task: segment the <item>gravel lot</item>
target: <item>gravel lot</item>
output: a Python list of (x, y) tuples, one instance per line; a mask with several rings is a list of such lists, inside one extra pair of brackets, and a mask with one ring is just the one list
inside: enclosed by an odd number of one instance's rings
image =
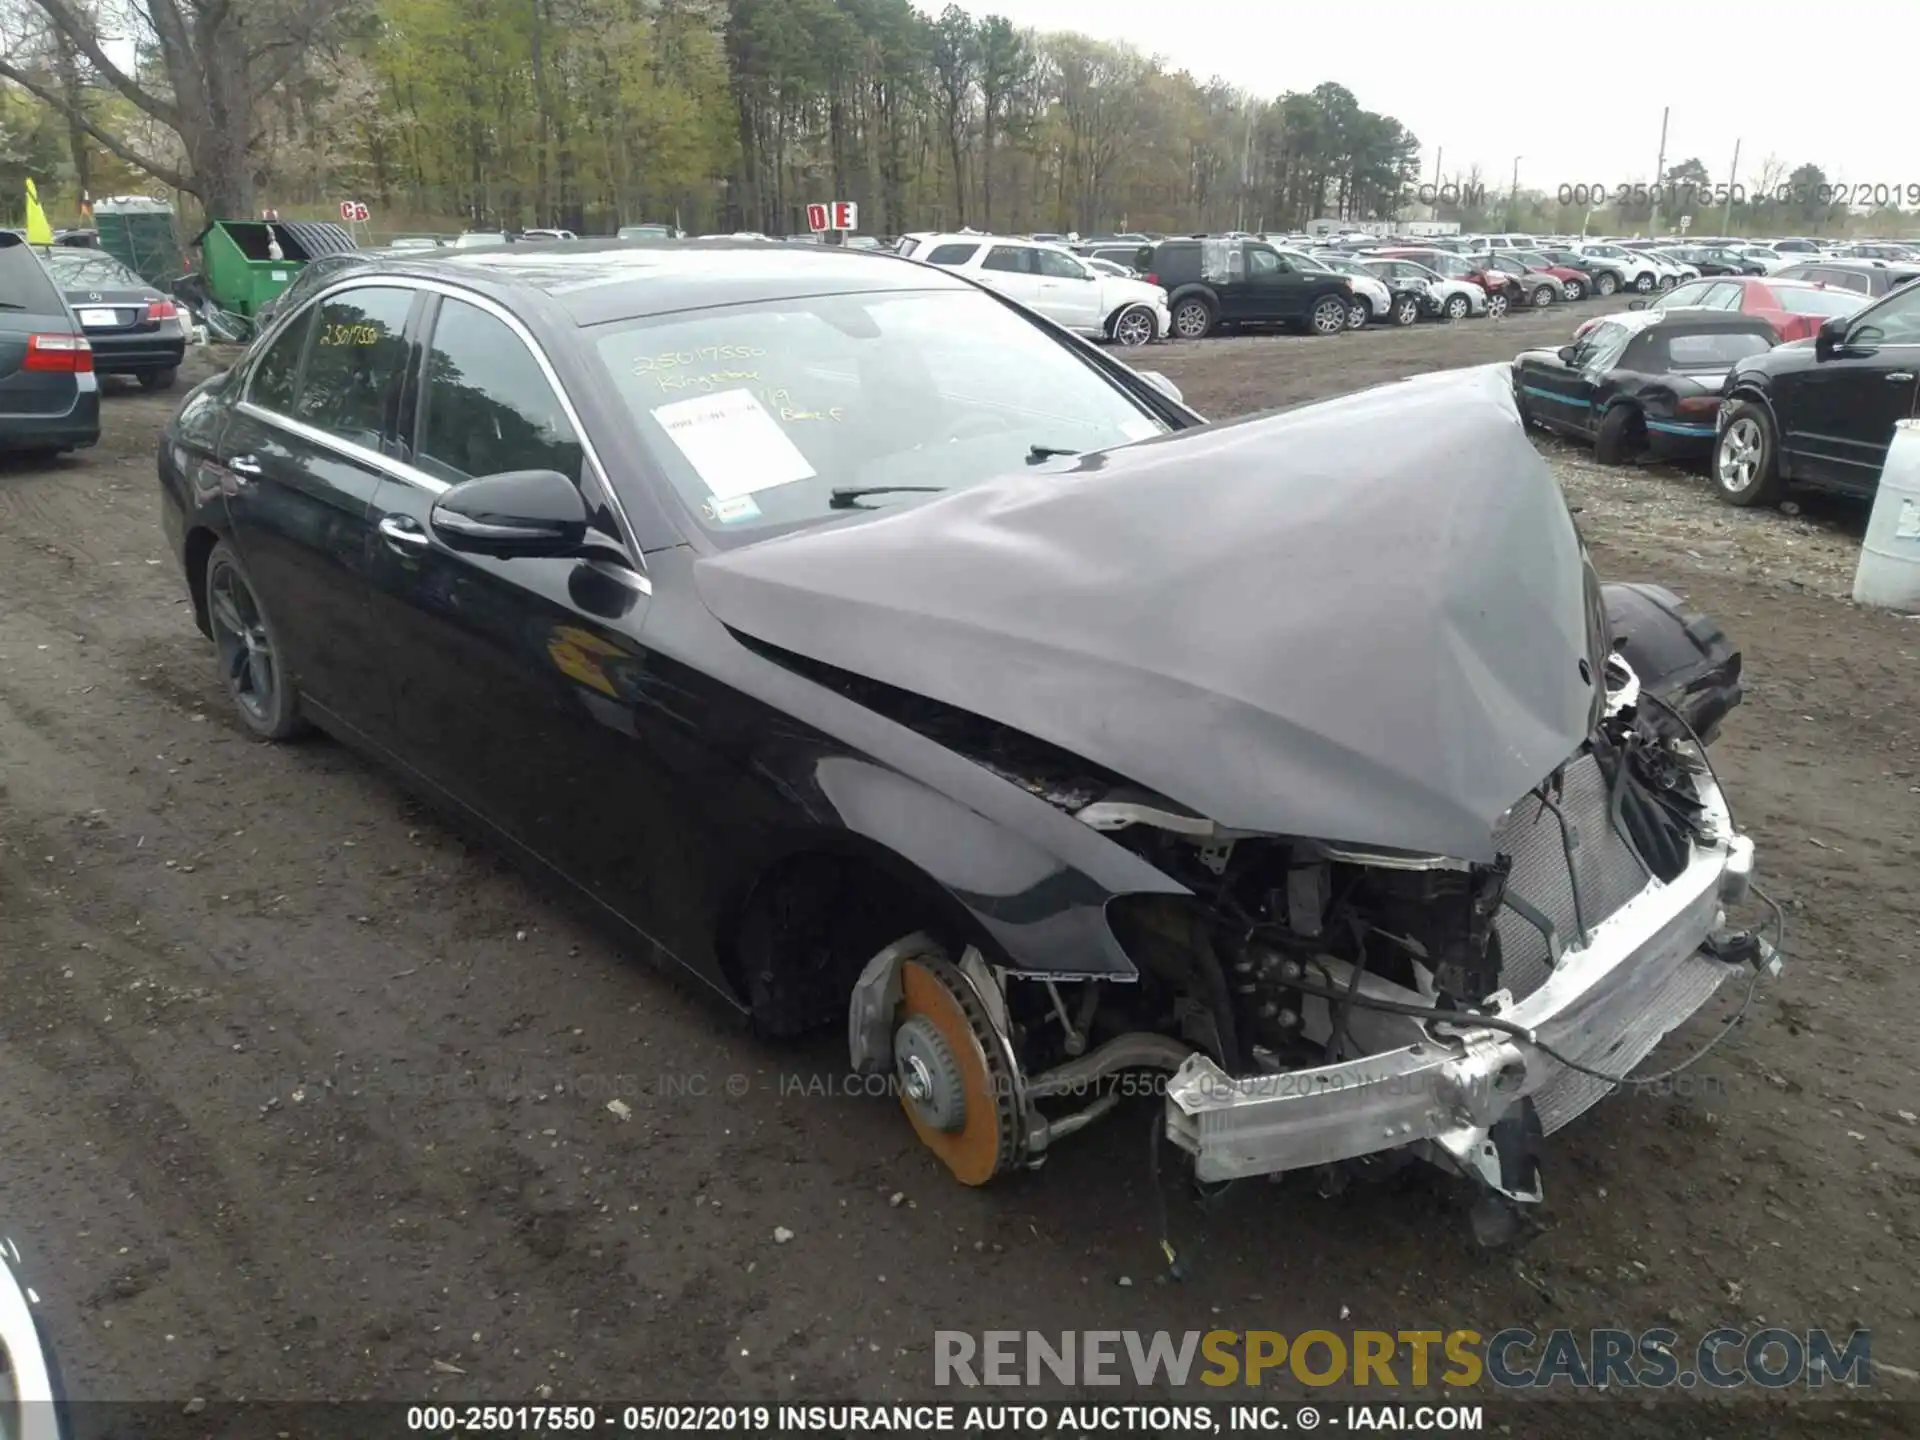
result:
[[(1061, 1147), (1045, 1170), (972, 1193), (948, 1183), (887, 1100), (832, 1092), (845, 1055), (835, 1037), (784, 1049), (751, 1040), (671, 979), (632, 961), (554, 897), (422, 811), (395, 784), (330, 743), (259, 747), (229, 717), (161, 535), (152, 456), (169, 397), (110, 395), (101, 447), (47, 468), (0, 468), (0, 1083), (9, 1095), (0, 1153), (5, 1226), (32, 1255), (72, 1389), (90, 1396), (529, 1398), (893, 1398), (929, 1395), (934, 1329), (1622, 1326), (1872, 1327), (1883, 1394), (1919, 1400), (1920, 1126), (1913, 1018), (1919, 1011), (1920, 623), (1846, 603), (1863, 514), (1808, 499), (1796, 516), (1724, 508), (1698, 474), (1610, 469), (1542, 440), (1609, 577), (1661, 581), (1720, 618), (1746, 651), (1750, 693), (1716, 751), (1739, 816), (1760, 843), (1763, 880), (1788, 907), (1790, 966), (1734, 1036), (1673, 1092), (1614, 1098), (1549, 1144), (1543, 1231), (1515, 1256), (1476, 1252), (1452, 1194), (1427, 1180), (1322, 1200), (1305, 1183), (1238, 1186), (1203, 1210), (1175, 1194), (1171, 1221), (1193, 1273), (1172, 1283), (1158, 1254), (1144, 1103)], [(1157, 347), (1149, 355), (1205, 414), (1223, 417), (1560, 342), (1572, 320), (1548, 315), (1316, 340), (1261, 336)], [(1553, 1434), (1748, 1435), (1773, 1426), (1888, 1434), (1856, 1405), (1792, 1414), (1678, 1397), (1562, 1413)], [(1735, 1004), (1725, 996), (1670, 1048), (1691, 1050)]]

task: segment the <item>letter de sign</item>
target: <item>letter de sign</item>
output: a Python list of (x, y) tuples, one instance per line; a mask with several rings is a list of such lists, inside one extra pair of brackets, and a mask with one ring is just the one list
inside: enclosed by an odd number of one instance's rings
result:
[(830, 203), (812, 203), (807, 205), (806, 210), (809, 229), (816, 233), (828, 231), (852, 231), (857, 229), (857, 206), (855, 202), (837, 201)]

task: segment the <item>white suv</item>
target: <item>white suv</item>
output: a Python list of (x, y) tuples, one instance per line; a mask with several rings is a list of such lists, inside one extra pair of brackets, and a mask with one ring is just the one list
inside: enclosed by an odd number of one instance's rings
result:
[(1143, 280), (1102, 274), (1057, 245), (1020, 239), (967, 234), (913, 235), (901, 251), (913, 260), (956, 271), (1032, 309), (1065, 328), (1089, 337), (1107, 339), (1131, 349), (1167, 335), (1171, 326), (1166, 291)]

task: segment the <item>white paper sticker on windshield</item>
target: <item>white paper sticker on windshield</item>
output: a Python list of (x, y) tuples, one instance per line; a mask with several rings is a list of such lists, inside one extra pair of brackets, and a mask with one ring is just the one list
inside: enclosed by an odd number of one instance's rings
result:
[(678, 401), (654, 408), (651, 412), (715, 497), (723, 499), (750, 494), (815, 476), (816, 472), (769, 412), (749, 390), (738, 389)]

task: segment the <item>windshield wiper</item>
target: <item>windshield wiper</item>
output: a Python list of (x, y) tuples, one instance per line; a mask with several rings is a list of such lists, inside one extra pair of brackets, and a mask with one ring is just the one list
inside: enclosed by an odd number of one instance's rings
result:
[(1030, 447), (1027, 454), (1027, 464), (1038, 464), (1054, 458), (1075, 456), (1081, 453), (1077, 450), (1059, 447), (1051, 447), (1037, 444)]
[(874, 495), (906, 492), (923, 493), (933, 493), (945, 490), (944, 486), (908, 485), (877, 485), (873, 486), (842, 486), (831, 489), (830, 508), (847, 509), (864, 508), (868, 509), (877, 508), (860, 504), (861, 498)]

